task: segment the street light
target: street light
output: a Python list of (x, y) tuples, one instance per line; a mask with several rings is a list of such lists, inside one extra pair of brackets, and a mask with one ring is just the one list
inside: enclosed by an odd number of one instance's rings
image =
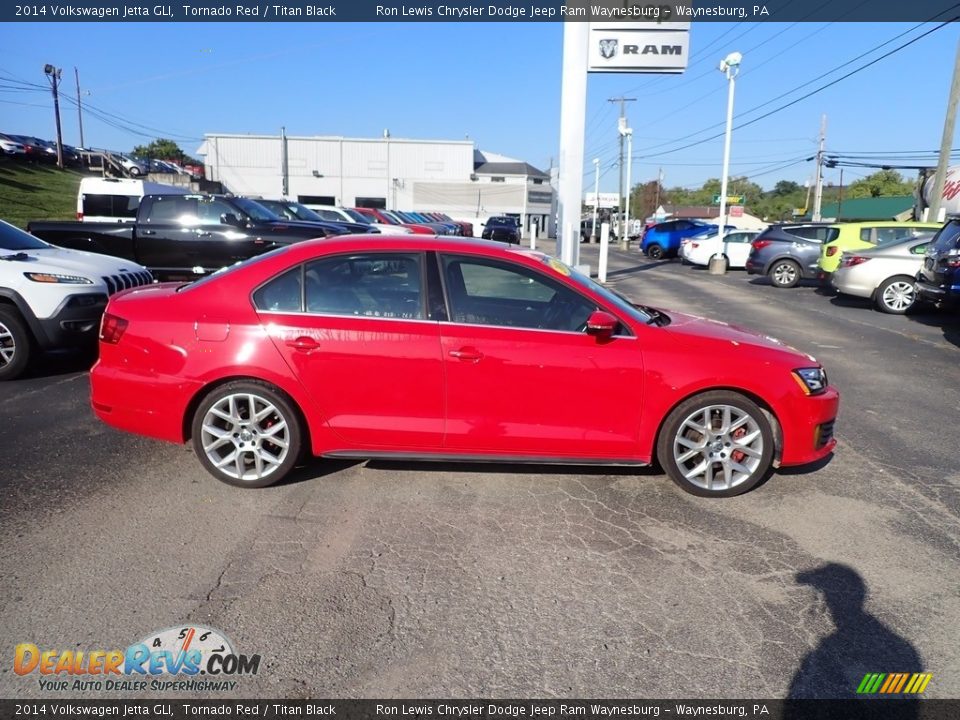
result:
[(600, 158), (594, 158), (593, 162), (595, 169), (595, 187), (594, 200), (591, 235), (590, 239), (590, 243), (596, 243), (597, 239), (596, 229), (598, 216), (599, 196), (599, 172)]
[(728, 81), (728, 98), (721, 183), (718, 233), (721, 241), (718, 252), (714, 257), (722, 256), (722, 239), (726, 222), (728, 178), (732, 127), (735, 81), (736, 76), (739, 71), (742, 58), (742, 54), (738, 52), (732, 52), (719, 63), (719, 70), (725, 73)]

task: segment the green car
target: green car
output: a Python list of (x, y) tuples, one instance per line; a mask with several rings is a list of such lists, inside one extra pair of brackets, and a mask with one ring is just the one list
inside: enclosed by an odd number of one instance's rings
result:
[(843, 252), (879, 247), (941, 229), (941, 223), (881, 221), (842, 223), (832, 226), (839, 230), (839, 236), (822, 246), (818, 265), (822, 278), (828, 278), (839, 266)]

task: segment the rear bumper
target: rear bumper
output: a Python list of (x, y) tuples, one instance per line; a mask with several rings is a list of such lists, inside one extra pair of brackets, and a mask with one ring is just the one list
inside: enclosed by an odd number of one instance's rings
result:
[(48, 318), (37, 318), (34, 330), (38, 345), (45, 350), (50, 350), (92, 346), (96, 342), (99, 323), (107, 303), (107, 295), (100, 293), (77, 293), (66, 298), (54, 314)]
[(935, 285), (918, 279), (915, 283), (915, 288), (917, 293), (920, 298), (929, 302), (944, 304), (955, 304), (960, 303), (960, 288), (949, 288), (945, 286)]
[(137, 375), (105, 367), (99, 360), (90, 372), (91, 392), (91, 406), (96, 416), (106, 424), (121, 430), (179, 444), (184, 442), (183, 418), (188, 400), (199, 388), (199, 384), (187, 383), (182, 379), (153, 375)]
[(804, 396), (802, 400), (794, 405), (791, 412), (779, 418), (783, 435), (783, 446), (781, 460), (781, 466), (790, 466), (803, 465), (815, 462), (829, 455), (835, 447), (834, 425), (839, 409), (839, 392), (831, 386), (824, 393), (814, 396)]

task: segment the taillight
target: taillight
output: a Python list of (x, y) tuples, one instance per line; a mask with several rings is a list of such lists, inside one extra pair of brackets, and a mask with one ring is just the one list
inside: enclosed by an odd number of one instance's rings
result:
[(869, 260), (870, 258), (862, 256), (855, 256), (845, 257), (843, 258), (841, 264), (844, 267), (850, 267), (861, 264)]
[(699, 243), (695, 242), (691, 242), (690, 244), (691, 248), (697, 248), (699, 247)]
[(77, 212), (76, 214), (76, 218), (78, 221), (82, 221), (83, 219), (83, 213), (81, 212)]
[(765, 247), (771, 244), (773, 242), (770, 240), (756, 240), (751, 243), (751, 245), (754, 250), (760, 250)]
[(118, 344), (128, 325), (128, 320), (109, 313), (105, 313), (102, 318), (99, 336), (100, 341), (110, 344)]
[(831, 246), (826, 248), (826, 257), (831, 257), (837, 253), (838, 249), (836, 246)]

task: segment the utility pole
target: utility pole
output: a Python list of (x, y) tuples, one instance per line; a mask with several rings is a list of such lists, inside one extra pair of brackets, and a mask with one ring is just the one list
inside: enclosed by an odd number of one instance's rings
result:
[(619, 161), (618, 170), (619, 180), (618, 203), (617, 209), (618, 217), (618, 236), (622, 236), (624, 232), (620, 228), (623, 218), (624, 182), (624, 143), (625, 135), (624, 131), (626, 126), (625, 103), (638, 100), (634, 98), (621, 97), (611, 98), (607, 101), (613, 103), (617, 102), (620, 103), (620, 113), (618, 123), (619, 145)]
[(824, 113), (821, 120), (821, 126), (819, 140), (819, 147), (816, 158), (816, 178), (813, 210), (811, 220), (818, 223), (822, 218), (821, 211), (822, 205), (823, 157), (825, 145), (825, 140), (827, 117)]
[(81, 95), (79, 80), (78, 70), (75, 65), (75, 74), (77, 98), (78, 118), (79, 126), (80, 148), (85, 148), (82, 120)]
[(288, 150), (287, 139), (285, 131), (285, 126), (282, 126), (280, 135), (281, 143), (281, 184), (282, 182), (281, 194), (284, 200), (288, 197), (289, 189), (289, 179)]
[(933, 188), (930, 195), (928, 219), (932, 222), (938, 222), (945, 180), (955, 127), (958, 98), (960, 98), (960, 44), (958, 44), (954, 70), (946, 112), (938, 162)]
[(663, 172), (661, 167), (658, 171), (658, 176), (656, 188), (655, 193), (655, 199), (654, 214), (655, 214), (660, 205), (660, 197), (661, 187), (663, 180)]
[(64, 169), (63, 158), (62, 135), (60, 118), (58, 92), (58, 87), (62, 70), (50, 64), (46, 64), (43, 69), (51, 84), (54, 103), (57, 137), (57, 165), (59, 169)]

